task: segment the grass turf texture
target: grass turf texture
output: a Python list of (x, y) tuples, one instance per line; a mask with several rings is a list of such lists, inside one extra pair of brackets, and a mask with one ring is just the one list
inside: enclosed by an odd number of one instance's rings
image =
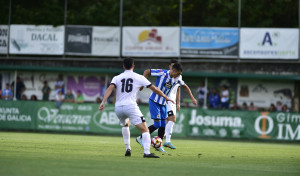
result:
[(0, 132), (0, 176), (33, 176), (37, 175), (50, 176), (55, 176), (59, 175), (68, 176), (103, 176), (107, 175), (126, 176), (141, 175), (145, 176), (149, 175), (154, 176), (164, 175), (181, 176), (201, 175), (205, 176), (210, 175), (216, 175), (229, 176), (236, 175), (240, 176), (251, 175), (273, 176), (278, 175), (300, 175), (300, 144), (294, 144), (268, 143), (256, 142), (209, 141), (205, 140), (186, 140), (172, 139), (177, 148), (176, 150), (166, 149), (168, 153), (163, 155), (151, 148), (151, 152), (155, 153), (161, 157), (160, 159), (153, 159), (143, 158), (143, 149), (136, 143), (134, 138), (131, 139), (132, 157), (124, 157), (125, 149), (122, 137), (97, 136), (79, 135), (51, 134), (28, 133)]

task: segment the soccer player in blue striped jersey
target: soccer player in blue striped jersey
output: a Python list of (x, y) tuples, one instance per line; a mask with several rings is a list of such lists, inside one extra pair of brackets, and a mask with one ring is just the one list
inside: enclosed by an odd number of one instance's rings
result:
[[(168, 96), (170, 94), (173, 87), (178, 84), (181, 85), (185, 85), (185, 84), (179, 76), (182, 74), (182, 65), (178, 63), (176, 63), (172, 66), (172, 70), (155, 69), (151, 69), (145, 70), (143, 75), (144, 75), (147, 79), (149, 75), (157, 77), (155, 86), (159, 88), (164, 94)], [(158, 130), (158, 136), (162, 139), (163, 139), (165, 131), (166, 121), (167, 117), (166, 102), (165, 98), (162, 97), (154, 93), (152, 93), (149, 99), (149, 108), (151, 116), (151, 117), (154, 121), (154, 124), (148, 127), (149, 129), (150, 134), (156, 130), (157, 128)], [(141, 136), (140, 136), (136, 139), (138, 143), (142, 145), (141, 141)], [(162, 146), (158, 149), (162, 152), (166, 152), (165, 151)]]

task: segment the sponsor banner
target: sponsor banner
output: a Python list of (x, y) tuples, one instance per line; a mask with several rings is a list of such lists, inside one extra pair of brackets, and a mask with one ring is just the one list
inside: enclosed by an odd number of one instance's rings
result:
[[(272, 112), (244, 111), (216, 110), (210, 110), (183, 108), (177, 114), (177, 120), (174, 126), (172, 136), (175, 137), (185, 137), (189, 136), (196, 137), (221, 138), (244, 139), (275, 140), (282, 141), (300, 141), (300, 113), (294, 113)], [(98, 111), (98, 104), (85, 103), (85, 104), (65, 103), (57, 110), (55, 102), (13, 101), (8, 101), (0, 100), (0, 129), (16, 129), (44, 131), (73, 132), (111, 134), (116, 134), (121, 135), (123, 129), (119, 124), (119, 120), (114, 110), (114, 105), (107, 105), (104, 111)], [(148, 106), (140, 106), (141, 111), (146, 119), (147, 125), (153, 124), (153, 120), (150, 118), (150, 114)], [(141, 134), (132, 124), (130, 127), (132, 136)], [(151, 136), (158, 135), (155, 131)]]
[(135, 56), (150, 57), (154, 56), (165, 57), (179, 56), (179, 27), (123, 27), (123, 31), (122, 56)]
[(37, 26), (31, 25), (11, 25), (10, 30), (10, 41), (9, 54), (37, 54), (48, 55), (46, 54), (53, 55), (62, 55), (64, 51), (64, 26), (52, 27), (54, 26), (44, 25)]
[(292, 98), (294, 94), (294, 82), (288, 81), (279, 81), (281, 82), (262, 80), (257, 80), (239, 79), (238, 82), (237, 98), (237, 102), (240, 106), (245, 102), (249, 106), (252, 101), (256, 107), (258, 107), (269, 108), (272, 103), (276, 106), (276, 104), (278, 101), (282, 103), (282, 105), (286, 104), (289, 108), (291, 108), (292, 102)]
[(299, 29), (293, 29), (271, 28), (241, 28), (240, 51), (240, 57), (247, 59), (253, 58), (268, 59), (298, 59), (298, 53)]
[(192, 109), (190, 118), (191, 117), (188, 123), (189, 127), (187, 136), (211, 137), (224, 138), (236, 138), (270, 140), (281, 140), (296, 141), (300, 141), (300, 117), (299, 113), (271, 113), (267, 112), (247, 111), (206, 110), (200, 110)]
[(214, 57), (238, 57), (238, 52), (239, 32), (238, 28), (211, 28), (189, 27), (181, 27), (181, 41), (180, 46), (181, 44), (180, 52), (181, 56), (186, 56), (197, 57), (201, 56), (205, 57), (209, 56)]
[(118, 27), (93, 27), (92, 40), (92, 55), (99, 56), (120, 56), (120, 28)]
[(35, 102), (31, 102), (21, 103), (23, 102), (10, 101), (0, 100), (0, 129), (14, 129), (31, 130), (35, 130), (37, 106), (36, 107), (37, 103)]
[(83, 54), (87, 55), (91, 54), (92, 32), (92, 27), (80, 27), (70, 26), (66, 26), (65, 46), (65, 53), (68, 54)]
[(7, 25), (0, 25), (0, 53), (3, 54), (7, 54), (8, 52), (8, 34), (9, 30)]

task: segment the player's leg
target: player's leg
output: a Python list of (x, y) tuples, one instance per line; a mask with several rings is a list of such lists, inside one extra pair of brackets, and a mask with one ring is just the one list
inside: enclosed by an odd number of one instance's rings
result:
[[(167, 115), (166, 112), (166, 106), (160, 106), (161, 123), (161, 127), (158, 130), (158, 136), (163, 140), (165, 134), (166, 120)], [(166, 152), (163, 147), (163, 146), (160, 147), (156, 150), (162, 151), (160, 152), (166, 153)]]
[[(149, 103), (149, 108), (151, 116), (151, 119), (155, 120), (154, 121), (153, 125), (151, 125), (148, 127), (149, 131), (150, 135), (151, 134), (157, 129), (161, 126), (161, 120), (160, 109), (159, 104), (156, 103), (150, 100)], [(136, 139), (137, 142), (142, 146), (143, 146), (142, 143), (142, 136), (138, 136)]]
[(168, 105), (167, 103), (167, 122), (165, 130), (166, 138), (166, 140), (163, 146), (168, 147), (172, 149), (176, 149), (176, 148), (171, 142), (171, 137), (173, 129), (173, 127), (176, 121), (176, 105), (170, 102), (169, 103)]
[(126, 148), (125, 156), (131, 156), (131, 152), (130, 139), (130, 135), (129, 124), (130, 126), (129, 118), (124, 114), (124, 110), (123, 107), (116, 107), (115, 110), (116, 114), (120, 121), (120, 125), (122, 126), (122, 134), (123, 138)]
[(122, 133), (124, 141), (126, 147), (126, 151), (125, 156), (131, 156), (131, 150), (130, 141), (130, 137), (129, 122), (128, 120), (128, 124), (124, 124), (126, 125), (122, 127)]
[(150, 135), (148, 128), (142, 113), (141, 113), (140, 109), (136, 106), (135, 107), (129, 108), (127, 109), (127, 113), (130, 118), (131, 122), (136, 126), (141, 133), (142, 135), (142, 142), (144, 149), (144, 157), (151, 158), (159, 158), (158, 156), (154, 156), (156, 155), (150, 153), (150, 146), (151, 142)]

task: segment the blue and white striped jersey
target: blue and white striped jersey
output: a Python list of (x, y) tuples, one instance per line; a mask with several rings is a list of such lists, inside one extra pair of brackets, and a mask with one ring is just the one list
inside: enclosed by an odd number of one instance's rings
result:
[[(183, 80), (179, 78), (181, 78), (181, 76), (179, 76), (176, 78), (171, 78), (169, 72), (170, 72), (169, 70), (155, 69), (150, 69), (151, 76), (157, 76), (156, 82), (155, 86), (159, 88), (165, 95), (169, 97), (169, 95), (172, 89), (174, 88), (176, 84), (184, 85), (185, 84)], [(166, 102), (164, 98), (158, 95), (153, 92), (150, 97), (149, 99), (159, 104), (164, 105), (166, 104)]]

